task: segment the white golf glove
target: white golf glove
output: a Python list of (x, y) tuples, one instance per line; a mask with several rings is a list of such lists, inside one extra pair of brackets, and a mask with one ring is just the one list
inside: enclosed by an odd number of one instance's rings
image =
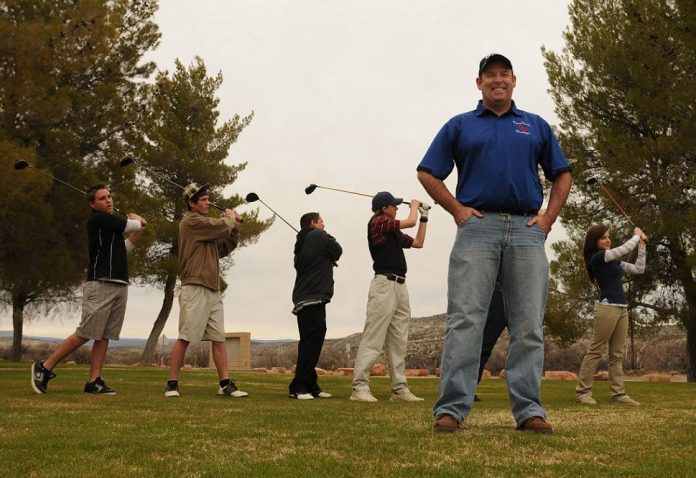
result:
[(421, 216), (427, 218), (429, 213), (430, 208), (432, 207), (426, 203), (422, 202), (421, 203), (418, 209)]

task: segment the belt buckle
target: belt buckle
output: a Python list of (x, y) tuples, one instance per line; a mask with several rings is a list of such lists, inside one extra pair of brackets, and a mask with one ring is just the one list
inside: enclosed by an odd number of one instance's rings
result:
[(405, 278), (404, 278), (392, 273), (390, 273), (385, 275), (388, 280), (396, 282), (400, 284), (402, 284), (405, 282)]

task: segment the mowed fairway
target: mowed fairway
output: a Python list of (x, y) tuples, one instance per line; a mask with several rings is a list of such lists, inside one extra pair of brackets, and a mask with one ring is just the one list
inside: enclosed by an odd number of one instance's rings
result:
[(543, 382), (543, 398), (556, 433), (544, 436), (514, 431), (504, 380), (485, 380), (478, 391), (483, 402), (477, 403), (462, 432), (451, 435), (432, 435), (430, 410), (437, 394), (438, 379), (410, 379), (411, 389), (427, 401), (418, 403), (390, 403), (388, 379), (373, 379), (373, 393), (381, 400), (376, 403), (349, 402), (350, 379), (346, 377), (321, 377), (321, 385), (335, 398), (309, 401), (290, 400), (286, 394), (290, 374), (239, 373), (234, 375), (242, 389), (251, 393), (245, 400), (216, 397), (216, 373), (206, 370), (183, 370), (180, 384), (182, 395), (179, 399), (164, 399), (163, 388), (167, 373), (165, 369), (108, 367), (105, 372), (106, 383), (118, 391), (118, 396), (91, 396), (81, 392), (88, 372), (85, 366), (60, 366), (47, 395), (39, 396), (30, 389), (30, 363), (0, 362), (0, 476), (361, 476), (696, 476), (696, 383), (627, 383), (629, 394), (644, 404), (637, 408), (622, 408), (609, 402), (606, 382), (597, 383), (595, 395), (600, 405), (590, 408), (574, 403), (574, 382)]

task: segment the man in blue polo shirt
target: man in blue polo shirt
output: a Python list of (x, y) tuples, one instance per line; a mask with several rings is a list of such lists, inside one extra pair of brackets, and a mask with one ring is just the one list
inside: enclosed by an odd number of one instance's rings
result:
[[(553, 432), (540, 399), (540, 390), (544, 353), (542, 324), (548, 284), (548, 263), (544, 247), (545, 239), (567, 198), (571, 184), (570, 166), (548, 124), (539, 116), (518, 109), (512, 99), (516, 80), (510, 60), (499, 54), (491, 54), (481, 60), (476, 85), (483, 95), (475, 110), (455, 116), (441, 128), (418, 167), (418, 178), (430, 196), (451, 214), (458, 228), (449, 263), (447, 328), (442, 358), (440, 396), (434, 406), (434, 432), (454, 432), (470, 412), (474, 397), (484, 326), (497, 279), (500, 285), (507, 315), (510, 340), (506, 370), (513, 415), (519, 429), (543, 433)], [(543, 214), (538, 214), (542, 206), (543, 192), (538, 171), (539, 165), (552, 185), (548, 204)], [(452, 195), (443, 182), (456, 166), (458, 176), (456, 196)]]

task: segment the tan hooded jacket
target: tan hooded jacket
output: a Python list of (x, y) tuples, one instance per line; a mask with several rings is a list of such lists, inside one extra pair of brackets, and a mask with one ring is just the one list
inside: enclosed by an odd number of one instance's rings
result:
[(239, 236), (238, 231), (234, 229), (235, 219), (227, 217), (213, 218), (189, 211), (181, 220), (179, 228), (179, 271), (182, 285), (195, 284), (204, 286), (215, 291), (220, 291), (220, 276), (219, 259), (226, 256), (236, 248)]

